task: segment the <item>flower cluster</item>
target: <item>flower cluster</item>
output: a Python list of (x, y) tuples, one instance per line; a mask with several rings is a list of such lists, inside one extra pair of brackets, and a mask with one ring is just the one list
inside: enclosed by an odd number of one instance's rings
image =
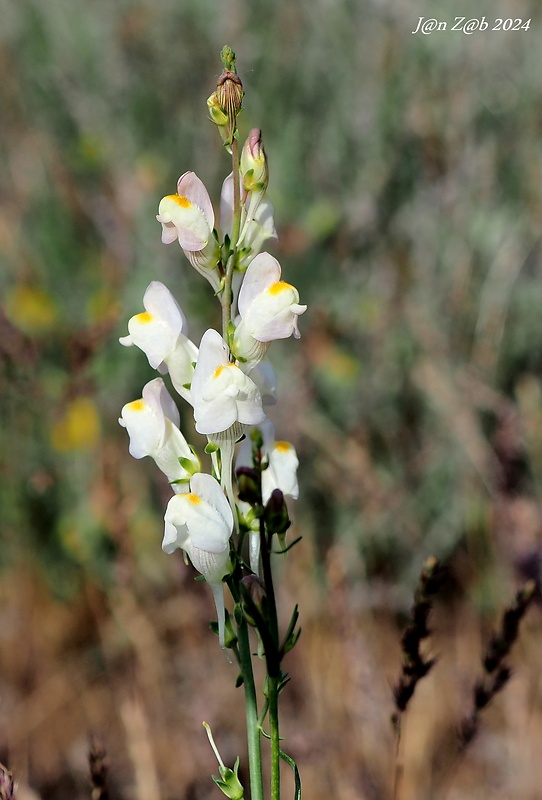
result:
[(276, 239), (272, 205), (267, 197), (268, 167), (259, 129), (251, 130), (236, 163), (236, 118), (242, 97), (232, 80), (232, 98), (217, 91), (208, 102), (213, 122), (227, 130), (222, 137), (228, 149), (234, 153), (233, 169), (222, 185), (219, 225), (208, 192), (199, 177), (187, 171), (179, 179), (176, 192), (160, 200), (157, 218), (162, 227), (162, 243), (178, 242), (190, 264), (209, 281), (223, 308), (223, 331), (206, 330), (198, 347), (188, 337), (186, 318), (170, 291), (160, 281), (151, 282), (143, 297), (144, 311), (129, 319), (127, 336), (120, 339), (122, 346), (136, 346), (145, 353), (150, 365), (162, 375), (168, 374), (175, 392), (192, 407), (196, 431), (207, 438), (205, 453), (210, 455), (209, 471), (205, 472), (195, 448), (188, 444), (181, 431), (179, 411), (161, 376), (153, 379), (143, 388), (142, 397), (124, 405), (119, 422), (128, 432), (132, 457), (151, 456), (170, 483), (173, 491), (165, 515), (163, 550), (169, 554), (180, 548), (211, 586), (217, 608), (220, 643), (224, 646), (224, 608), (223, 581), (232, 568), (231, 560), (241, 523), (250, 534), (250, 564), (253, 572), (258, 573), (259, 541), (258, 527), (233, 488), (233, 464), (238, 441), (245, 439), (237, 455), (237, 467), (249, 467), (252, 462), (249, 433), (255, 425), (261, 429), (263, 460), (261, 498), (266, 505), (275, 491), (297, 498), (297, 459), (293, 445), (275, 440), (273, 427), (265, 411), (274, 400), (275, 378), (270, 364), (264, 360), (271, 341), (298, 335), (298, 316), (306, 310), (293, 286), (281, 280), (280, 262), (262, 248), (267, 241)]

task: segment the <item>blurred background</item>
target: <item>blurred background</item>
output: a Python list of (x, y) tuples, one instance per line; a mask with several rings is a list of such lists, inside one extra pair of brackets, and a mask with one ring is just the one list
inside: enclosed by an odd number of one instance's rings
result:
[[(210, 722), (226, 764), (245, 757), (240, 691), (208, 628), (213, 602), (180, 555), (165, 557), (160, 548), (168, 485), (149, 460), (131, 460), (117, 415), (154, 375), (141, 352), (117, 344), (151, 280), (165, 281), (186, 312), (193, 340), (220, 321), (218, 303), (176, 246), (162, 246), (155, 216), (160, 198), (174, 191), (179, 174), (194, 169), (216, 200), (230, 166), (205, 106), (221, 69), (219, 49), (232, 45), (246, 93), (240, 136), (254, 126), (263, 128), (280, 244), (273, 251), (309, 309), (299, 322), (303, 338), (274, 344), (269, 356), (279, 375), (279, 403), (272, 412), (279, 437), (294, 442), (300, 459), (300, 498), (294, 506), (292, 535), (304, 537), (281, 565), (280, 607), (287, 623), (294, 603), (300, 603), (303, 636), (286, 664), (292, 678), (283, 699), (285, 747), (298, 761), (307, 799), (374, 800), (391, 797), (393, 686), (401, 667), (400, 639), (420, 569), (429, 554), (442, 559), (446, 576), (434, 610), (430, 650), (439, 660), (412, 700), (403, 731), (404, 798), (538, 798), (542, 774), (537, 748), (542, 734), (541, 617), (538, 605), (531, 607), (511, 659), (513, 679), (485, 713), (480, 733), (465, 756), (452, 764), (453, 734), (468, 711), (484, 645), (522, 581), (539, 578), (541, 558), (542, 402), (542, 48), (542, 7), (528, 0), (479, 0), (453, 9), (448, 2), (289, 0), (140, 0), (46, 0), (0, 0), (0, 287), (0, 522), (0, 758), (16, 774), (20, 799), (75, 800), (89, 797), (88, 735), (98, 736), (107, 749), (112, 800), (193, 800), (222, 796), (208, 776), (218, 770), (200, 721)], [(489, 20), (489, 29), (469, 35), (449, 30), (457, 13)], [(414, 34), (420, 15), (448, 22), (448, 30)], [(531, 21), (529, 30), (491, 31), (497, 18)], [(182, 428), (197, 442), (185, 407)]]

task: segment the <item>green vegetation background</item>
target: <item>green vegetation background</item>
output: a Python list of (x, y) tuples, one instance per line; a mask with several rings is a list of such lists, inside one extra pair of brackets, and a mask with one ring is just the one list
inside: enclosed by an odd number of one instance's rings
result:
[[(444, 3), (259, 0), (122, 2), (53, 0), (0, 1), (0, 165), (0, 355), (0, 459), (1, 568), (4, 576), (23, 568), (42, 578), (57, 601), (74, 604), (89, 581), (107, 591), (125, 578), (167, 594), (178, 572), (159, 550), (166, 488), (149, 463), (131, 461), (117, 417), (123, 404), (137, 397), (152, 374), (142, 354), (117, 345), (150, 280), (163, 280), (175, 294), (188, 317), (193, 340), (218, 320), (218, 303), (175, 246), (163, 247), (155, 209), (185, 170), (195, 170), (216, 200), (229, 165), (205, 106), (220, 71), (219, 51), (226, 42), (234, 48), (246, 95), (240, 135), (261, 126), (271, 169), (269, 194), (275, 205), (279, 240), (275, 253), (309, 309), (300, 321), (302, 340), (276, 344), (269, 355), (279, 374), (279, 403), (274, 416), (280, 437), (293, 440), (299, 452), (301, 495), (295, 509), (296, 526), (318, 554), (305, 576), (326, 591), (326, 557), (338, 551), (347, 579), (374, 603), (381, 586), (389, 604), (404, 608), (420, 565), (430, 552), (448, 562), (467, 552), (469, 589), (482, 609), (500, 603), (502, 581), (538, 573), (540, 561), (540, 486), (542, 475), (542, 149), (542, 10), (536, 2), (479, 2), (461, 10)], [(421, 15), (448, 21), (465, 12), (477, 17), (531, 20), (529, 30), (412, 34)]]

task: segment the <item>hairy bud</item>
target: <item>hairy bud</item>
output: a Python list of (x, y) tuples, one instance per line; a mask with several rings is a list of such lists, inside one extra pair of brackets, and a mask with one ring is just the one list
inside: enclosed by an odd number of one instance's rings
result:
[(236, 73), (227, 70), (222, 73), (218, 81), (216, 93), (220, 110), (227, 115), (229, 121), (232, 128), (235, 128), (235, 121), (237, 116), (241, 110), (244, 92), (241, 80)]

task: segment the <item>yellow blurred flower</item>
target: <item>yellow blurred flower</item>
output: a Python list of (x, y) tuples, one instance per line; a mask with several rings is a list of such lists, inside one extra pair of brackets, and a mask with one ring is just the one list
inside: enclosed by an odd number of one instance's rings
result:
[(92, 448), (98, 441), (100, 430), (100, 422), (98, 413), (95, 405), (90, 398), (80, 397), (69, 402), (64, 414), (51, 428), (51, 441), (53, 446), (57, 451), (62, 452), (73, 450), (83, 450)]
[(23, 331), (29, 334), (46, 332), (54, 325), (57, 320), (58, 315), (56, 307), (52, 299), (45, 290), (27, 285), (17, 285), (7, 292), (5, 303), (5, 311), (10, 321)]

